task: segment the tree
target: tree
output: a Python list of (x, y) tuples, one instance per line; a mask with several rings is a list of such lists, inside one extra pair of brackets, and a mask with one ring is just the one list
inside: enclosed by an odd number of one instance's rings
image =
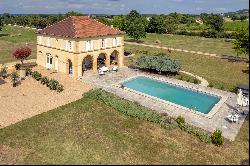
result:
[(242, 54), (249, 55), (249, 27), (245, 28), (242, 28), (237, 31), (235, 35), (234, 47), (232, 48), (236, 50), (237, 55)]
[(122, 29), (123, 23), (123, 18), (120, 16), (114, 16), (112, 20), (112, 24), (115, 28)]
[(146, 33), (145, 31), (146, 25), (145, 20), (136, 10), (132, 10), (126, 17), (126, 21), (125, 26), (126, 24), (126, 28), (125, 30), (129, 37), (130, 37), (137, 41), (142, 38), (144, 38), (146, 37)]
[(23, 65), (23, 61), (28, 58), (31, 54), (31, 49), (28, 47), (19, 47), (21, 48), (17, 48), (12, 54), (12, 56), (13, 56), (18, 60), (20, 60)]
[(175, 32), (178, 28), (178, 23), (179, 25), (178, 19), (177, 21), (174, 17), (170, 16), (167, 16), (166, 19), (165, 23), (166, 27), (166, 30), (168, 34), (171, 34)]
[(2, 19), (0, 17), (0, 31), (2, 31), (3, 23)]
[(223, 17), (219, 14), (210, 14), (206, 16), (205, 16), (204, 20), (206, 22), (204, 22), (205, 24), (210, 26), (210, 28), (218, 32), (224, 31), (223, 30), (223, 24), (224, 22)]
[(157, 33), (161, 34), (166, 33), (166, 23), (165, 16), (163, 15), (159, 15), (161, 16), (153, 16), (150, 20), (148, 26), (147, 31), (153, 33)]
[(74, 16), (82, 16), (83, 14), (78, 12), (72, 11), (68, 12), (64, 15), (67, 17)]

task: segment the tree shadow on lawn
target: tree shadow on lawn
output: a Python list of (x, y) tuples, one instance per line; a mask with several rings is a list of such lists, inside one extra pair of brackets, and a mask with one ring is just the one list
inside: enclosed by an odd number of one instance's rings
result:
[(9, 36), (9, 34), (0, 34), (0, 37)]
[(133, 42), (140, 43), (144, 43), (144, 41), (140, 40), (128, 39), (126, 39), (125, 42)]

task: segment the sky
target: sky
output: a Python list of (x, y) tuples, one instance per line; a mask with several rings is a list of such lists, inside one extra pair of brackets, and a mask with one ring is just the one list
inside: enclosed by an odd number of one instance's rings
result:
[(143, 14), (168, 14), (172, 12), (194, 14), (199, 14), (203, 12), (210, 13), (222, 13), (240, 10), (241, 9), (249, 9), (249, 0), (0, 0), (0, 13), (23, 14), (54, 14), (65, 13), (69, 11), (75, 11), (80, 12), (84, 14), (127, 14), (130, 10), (134, 9)]

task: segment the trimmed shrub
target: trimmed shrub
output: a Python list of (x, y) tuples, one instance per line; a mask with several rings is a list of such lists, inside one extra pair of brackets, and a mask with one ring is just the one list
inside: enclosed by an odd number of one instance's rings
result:
[(49, 82), (49, 79), (45, 76), (46, 77), (42, 77), (40, 81), (41, 81), (41, 84), (45, 85), (46, 83), (46, 86)]
[(38, 81), (42, 78), (42, 77), (41, 73), (37, 72), (38, 71), (34, 71), (32, 74), (32, 77)]
[(176, 122), (180, 125), (181, 124), (185, 124), (185, 118), (181, 116), (179, 116), (176, 118)]
[(11, 80), (13, 84), (13, 87), (16, 87), (17, 85), (17, 81), (18, 81), (20, 77), (18, 73), (15, 71), (14, 70), (11, 74)]
[(20, 70), (21, 69), (21, 65), (22, 64), (19, 63), (15, 64), (15, 68), (16, 70)]
[(233, 93), (237, 94), (238, 90), (239, 89), (235, 86), (231, 87), (229, 91)]
[(218, 129), (216, 129), (212, 135), (211, 137), (212, 143), (218, 146), (219, 146), (223, 145), (224, 141), (224, 139), (222, 135), (222, 132)]
[(195, 78), (193, 82), (195, 84), (199, 84), (199, 80)]
[(0, 70), (0, 77), (3, 77), (3, 79), (7, 78), (8, 74), (7, 75), (8, 71), (7, 72), (8, 68), (9, 67), (5, 66), (1, 68), (3, 69)]
[(26, 70), (26, 76), (32, 75), (32, 70), (33, 69), (29, 68), (24, 69)]
[(61, 92), (64, 90), (64, 86), (60, 84), (58, 86), (57, 84), (56, 91), (60, 93)]
[(51, 88), (49, 89), (52, 90), (56, 90), (58, 85), (59, 85), (59, 82), (53, 79), (52, 79), (47, 83), (47, 87)]
[(138, 68), (146, 70), (151, 70), (159, 72), (175, 73), (179, 72), (180, 68), (180, 64), (175, 60), (174, 60), (167, 56), (161, 55), (157, 56), (140, 56), (137, 60), (136, 64)]
[(212, 87), (215, 86), (211, 83), (209, 83), (208, 87)]

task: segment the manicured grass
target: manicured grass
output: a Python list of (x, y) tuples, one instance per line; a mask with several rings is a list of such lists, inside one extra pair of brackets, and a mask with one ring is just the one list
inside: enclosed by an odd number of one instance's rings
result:
[(36, 58), (36, 44), (35, 46), (36, 40), (36, 35), (34, 32), (34, 30), (29, 30), (24, 28), (20, 28), (11, 26), (5, 26), (1, 32), (0, 33), (0, 64), (7, 63), (7, 62), (16, 61), (16, 59), (11, 56), (11, 52), (18, 47), (22, 46), (26, 46), (26, 45), (32, 48), (32, 55), (28, 58), (31, 59)]
[[(248, 150), (249, 138), (248, 127), (249, 121), (247, 120), (243, 125), (239, 134), (234, 142), (226, 142), (222, 147), (218, 147), (212, 144), (206, 144), (201, 142), (196, 138), (178, 129), (167, 130), (162, 128), (156, 124), (124, 115), (108, 105), (98, 98), (94, 99), (88, 95), (77, 101), (36, 116), (0, 130), (0, 164), (245, 164), (249, 163)], [(127, 109), (136, 108), (135, 103), (127, 101)], [(122, 104), (118, 102), (116, 105)]]
[(154, 48), (141, 46), (125, 45), (125, 50), (131, 51), (136, 54), (133, 57), (125, 58), (125, 65), (135, 64), (137, 58), (141, 55), (147, 54), (148, 55), (153, 55), (161, 52), (166, 54), (180, 62), (182, 70), (195, 74), (204, 78), (214, 85), (217, 88), (221, 88), (225, 90), (229, 90), (238, 84), (242, 83), (244, 84), (248, 84), (249, 75), (243, 71), (248, 69), (247, 64), (242, 62), (228, 62), (227, 60), (223, 60), (219, 58), (188, 53), (180, 52), (172, 52), (170, 53), (165, 50), (161, 49)]
[[(232, 48), (234, 43), (230, 42), (225, 42), (224, 39), (208, 38), (204, 38), (196, 36), (173, 35), (163, 34), (147, 34), (146, 38), (141, 40), (146, 44), (150, 44), (175, 48), (178, 49), (183, 49), (191, 51), (198, 51), (223, 55), (236, 55), (236, 54)], [(155, 43), (158, 39), (161, 43), (159, 44)], [(126, 35), (126, 39), (130, 39), (127, 37)]]

